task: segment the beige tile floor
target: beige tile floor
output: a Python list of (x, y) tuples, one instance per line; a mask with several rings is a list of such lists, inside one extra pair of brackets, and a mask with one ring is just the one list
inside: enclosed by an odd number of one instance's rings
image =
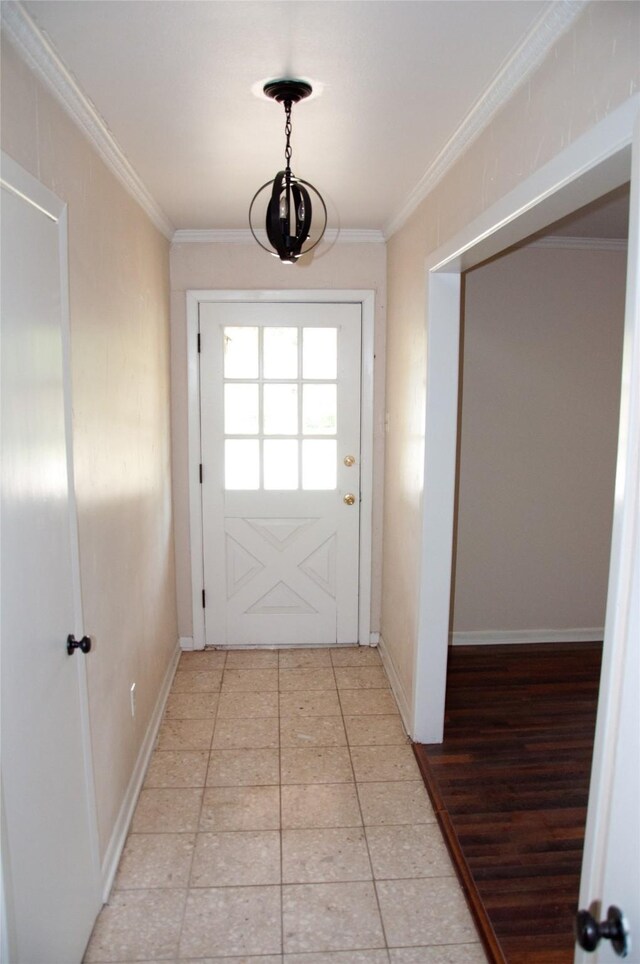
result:
[(183, 653), (109, 901), (99, 916), (85, 958), (85, 962), (182, 962), (242, 964), (485, 964), (486, 960), (439, 830), (376, 649), (361, 648)]

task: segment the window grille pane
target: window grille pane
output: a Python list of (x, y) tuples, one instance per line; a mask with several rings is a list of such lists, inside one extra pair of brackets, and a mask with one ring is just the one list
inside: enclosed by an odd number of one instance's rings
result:
[(337, 471), (336, 467), (337, 445), (335, 440), (309, 440), (302, 441), (302, 489), (307, 490), (334, 490), (337, 485)]
[(225, 433), (231, 435), (250, 435), (257, 434), (259, 430), (259, 400), (257, 384), (226, 384), (224, 388), (224, 417)]
[(303, 434), (310, 435), (336, 435), (337, 389), (336, 384), (304, 384), (303, 389)]
[(257, 378), (259, 373), (258, 366), (258, 327), (224, 327), (224, 374), (226, 379), (239, 378), (248, 379)]
[(298, 488), (298, 442), (294, 440), (268, 440), (264, 443), (264, 488), (268, 490), (292, 490)]
[(294, 327), (265, 327), (263, 334), (263, 374), (266, 379), (289, 379), (298, 377), (298, 329)]
[(294, 384), (265, 384), (264, 389), (264, 433), (268, 435), (298, 435), (298, 386)]
[(337, 375), (337, 328), (312, 328), (303, 328), (303, 379), (335, 379)]
[(225, 489), (230, 490), (257, 490), (260, 486), (260, 467), (259, 444), (258, 440), (244, 440), (226, 439), (225, 444)]

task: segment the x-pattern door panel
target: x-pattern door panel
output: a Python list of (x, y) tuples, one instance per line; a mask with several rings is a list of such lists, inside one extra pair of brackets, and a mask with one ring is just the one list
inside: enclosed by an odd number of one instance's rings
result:
[(274, 532), (267, 519), (254, 520), (228, 517), (225, 522), (226, 537), (227, 573), (231, 564), (236, 571), (239, 552), (245, 560), (248, 554), (256, 567), (247, 581), (227, 580), (227, 616), (232, 626), (237, 620), (252, 616), (247, 628), (255, 624), (249, 639), (259, 635), (262, 642), (278, 643), (278, 636), (263, 637), (262, 617), (275, 615), (296, 616), (297, 632), (319, 638), (318, 642), (336, 635), (335, 578), (335, 520), (327, 517), (313, 520), (303, 518), (299, 527), (294, 529), (297, 519), (276, 519), (275, 531), (293, 529), (278, 549), (268, 537)]
[[(358, 641), (360, 376), (361, 307), (353, 304), (235, 304), (205, 303), (200, 306), (201, 355), (200, 365), (203, 478), (203, 506), (206, 640), (208, 644), (251, 645), (316, 645)], [(343, 500), (347, 494), (353, 496), (353, 505)]]

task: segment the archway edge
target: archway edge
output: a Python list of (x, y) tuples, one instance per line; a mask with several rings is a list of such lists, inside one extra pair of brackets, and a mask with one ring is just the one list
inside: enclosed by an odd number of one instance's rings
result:
[(425, 419), (425, 447), (418, 619), (414, 667), (411, 735), (417, 743), (441, 743), (443, 738), (447, 658), (449, 637), (456, 464), (461, 274), (628, 181), (631, 173), (631, 150), (635, 124), (640, 112), (640, 95), (635, 95), (590, 129), (429, 256), (426, 265), (426, 332), (427, 356)]

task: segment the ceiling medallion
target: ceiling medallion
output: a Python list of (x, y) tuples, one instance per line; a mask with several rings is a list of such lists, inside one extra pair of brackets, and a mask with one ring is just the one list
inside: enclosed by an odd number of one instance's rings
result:
[[(300, 80), (286, 79), (267, 82), (263, 89), (265, 95), (284, 105), (285, 115), (285, 155), (286, 167), (271, 180), (262, 185), (255, 194), (249, 207), (249, 225), (254, 238), (262, 248), (280, 259), (282, 263), (293, 264), (303, 255), (315, 248), (323, 236), (327, 225), (327, 210), (323, 198), (313, 185), (293, 174), (290, 164), (292, 152), (290, 141), (292, 129), (291, 118), (292, 105), (312, 94), (312, 85)], [(267, 237), (272, 247), (265, 246), (257, 236), (252, 220), (254, 208), (259, 197), (271, 187), (271, 193), (266, 209), (265, 224)], [(309, 240), (312, 218), (312, 192), (320, 203), (324, 219), (320, 233), (316, 240), (303, 249), (303, 245)]]

